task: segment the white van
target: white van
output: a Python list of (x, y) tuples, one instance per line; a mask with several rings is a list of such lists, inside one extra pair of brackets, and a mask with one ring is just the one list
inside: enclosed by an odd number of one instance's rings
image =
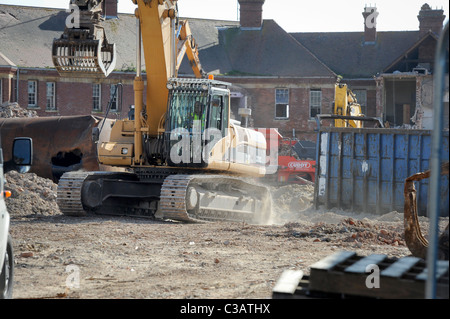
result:
[(0, 299), (12, 298), (13, 285), (14, 263), (12, 240), (9, 233), (10, 217), (6, 208), (5, 200), (4, 181), (4, 173), (12, 170), (16, 170), (22, 173), (27, 172), (31, 167), (33, 155), (32, 154), (32, 140), (29, 138), (16, 138), (13, 143), (12, 158), (10, 161), (3, 163), (3, 153), (0, 146)]

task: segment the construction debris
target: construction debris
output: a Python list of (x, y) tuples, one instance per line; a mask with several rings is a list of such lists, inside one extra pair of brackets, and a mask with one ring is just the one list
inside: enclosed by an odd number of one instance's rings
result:
[(27, 110), (23, 108), (16, 102), (10, 103), (12, 102), (4, 102), (0, 107), (0, 117), (2, 118), (6, 118), (27, 117), (38, 117), (36, 111), (32, 110)]
[(33, 173), (21, 174), (15, 171), (12, 171), (5, 174), (6, 180), (5, 189), (11, 191), (11, 197), (5, 201), (11, 216), (18, 217), (40, 217), (45, 216), (60, 215), (59, 209), (56, 203), (56, 194), (57, 184), (53, 183), (50, 179), (43, 178)]
[[(405, 180), (404, 193), (405, 202), (404, 207), (404, 214), (405, 236), (406, 242), (408, 247), (414, 256), (426, 259), (428, 245), (428, 240), (423, 235), (418, 220), (417, 194), (414, 182), (429, 178), (431, 174), (431, 170), (426, 171), (417, 173), (409, 177)], [(449, 224), (439, 237), (438, 251), (439, 259), (449, 260)], [(441, 165), (441, 175), (449, 175), (449, 161)]]

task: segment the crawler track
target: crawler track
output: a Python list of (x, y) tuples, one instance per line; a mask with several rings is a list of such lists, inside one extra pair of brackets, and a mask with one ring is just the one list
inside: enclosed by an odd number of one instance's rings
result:
[(271, 202), (270, 198), (270, 194), (265, 187), (256, 185), (238, 178), (228, 176), (216, 175), (202, 175), (172, 175), (166, 178), (161, 189), (160, 205), (159, 207), (165, 218), (187, 222), (204, 221), (231, 221), (255, 223), (261, 223), (266, 222), (270, 215)]
[(59, 181), (57, 191), (57, 203), (61, 211), (64, 215), (73, 216), (84, 216), (88, 213), (83, 208), (81, 195), (82, 187), (84, 180), (91, 174), (88, 172), (70, 172), (62, 175)]
[[(161, 180), (161, 190), (159, 196), (159, 211), (163, 218), (186, 222), (213, 221), (229, 221), (255, 223), (264, 223), (269, 219), (271, 212), (271, 196), (266, 187), (257, 185), (249, 181), (234, 176), (195, 174), (190, 175), (180, 174), (172, 174)], [(87, 199), (82, 197), (90, 197), (91, 190), (87, 188), (83, 189), (85, 182), (110, 178), (107, 172), (69, 172), (62, 176), (59, 183), (57, 193), (57, 203), (62, 213), (71, 216), (87, 216), (89, 204), (84, 203)], [(104, 203), (93, 211), (100, 213), (103, 205), (110, 214), (134, 215), (137, 206), (132, 206), (131, 202), (132, 198), (129, 196), (124, 200), (112, 203)], [(140, 189), (146, 185), (143, 181)], [(100, 189), (98, 192), (105, 196)]]

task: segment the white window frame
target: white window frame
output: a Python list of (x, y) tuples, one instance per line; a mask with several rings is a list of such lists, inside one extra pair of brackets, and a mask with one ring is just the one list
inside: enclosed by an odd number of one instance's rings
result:
[[(29, 80), (27, 83), (27, 95), (28, 99), (27, 104), (28, 102), (28, 107), (33, 108), (37, 108), (37, 90), (38, 84), (36, 80)], [(31, 83), (33, 87), (32, 88), (30, 87)], [(31, 93), (30, 90), (30, 89), (32, 89)]]
[(112, 102), (111, 106), (110, 111), (115, 112), (119, 112), (119, 102), (118, 104), (120, 92), (118, 85), (119, 84), (111, 84), (110, 89), (110, 99), (111, 101), (114, 94), (115, 89), (117, 86), (117, 94)]
[[(56, 82), (46, 82), (46, 110), (48, 110), (52, 111), (56, 110)], [(51, 87), (50, 93), (49, 91), (49, 87)]]
[[(321, 114), (322, 104), (322, 93), (321, 89), (310, 89), (310, 108), (309, 106), (310, 114), (310, 118), (313, 119), (315, 118), (315, 115), (320, 114)], [(313, 109), (317, 110), (313, 117)], [(320, 93), (317, 95), (316, 97), (316, 93)]]
[[(289, 110), (290, 94), (290, 90), (287, 88), (276, 88), (275, 91), (275, 119), (284, 120), (289, 119)], [(278, 108), (284, 106), (285, 108), (285, 116), (278, 116)]]
[(97, 83), (94, 83), (93, 86), (93, 91), (92, 95), (93, 101), (93, 111), (96, 112), (100, 112), (102, 111), (101, 102), (101, 84)]

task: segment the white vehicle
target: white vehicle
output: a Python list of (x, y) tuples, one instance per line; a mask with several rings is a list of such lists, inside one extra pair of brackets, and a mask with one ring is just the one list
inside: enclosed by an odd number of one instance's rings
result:
[(3, 163), (3, 153), (0, 146), (0, 299), (5, 299), (12, 298), (13, 286), (14, 263), (13, 254), (12, 240), (9, 234), (10, 217), (6, 208), (5, 200), (4, 181), (4, 175), (7, 171), (16, 170), (22, 173), (24, 173), (28, 171), (32, 163), (32, 140), (29, 138), (16, 138), (13, 143), (12, 159), (10, 161)]

